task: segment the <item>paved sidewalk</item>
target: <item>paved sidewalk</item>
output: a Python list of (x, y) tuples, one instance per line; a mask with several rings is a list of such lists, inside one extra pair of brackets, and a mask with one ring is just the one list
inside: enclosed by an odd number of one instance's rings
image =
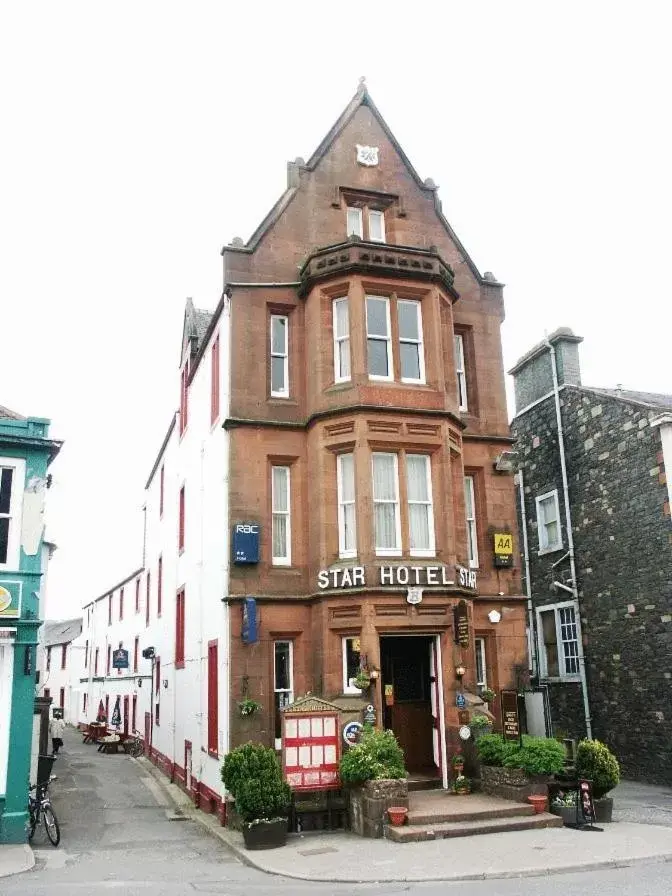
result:
[(35, 860), (33, 852), (31, 848), (28, 844), (2, 844), (0, 847), (0, 878), (16, 874), (30, 870), (35, 864)]
[(146, 760), (140, 760), (183, 813), (194, 819), (224, 843), (245, 863), (268, 873), (296, 879), (338, 883), (450, 881), (537, 876), (575, 871), (623, 867), (643, 863), (672, 861), (672, 833), (668, 827), (624, 822), (604, 825), (602, 832), (559, 828), (484, 835), (419, 843), (397, 844), (384, 840), (365, 839), (343, 832), (290, 835), (287, 846), (278, 850), (246, 851), (241, 834), (221, 827), (217, 819), (194, 808), (188, 797)]

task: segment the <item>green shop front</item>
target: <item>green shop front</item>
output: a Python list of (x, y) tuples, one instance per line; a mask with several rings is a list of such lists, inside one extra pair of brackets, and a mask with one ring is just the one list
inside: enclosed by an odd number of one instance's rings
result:
[(47, 469), (61, 445), (48, 438), (49, 421), (41, 418), (25, 418), (0, 406), (0, 843), (21, 843), (26, 841), (27, 802), (33, 741), (33, 725), (38, 631), (40, 624), (39, 599), (43, 560), (44, 510), (47, 487)]

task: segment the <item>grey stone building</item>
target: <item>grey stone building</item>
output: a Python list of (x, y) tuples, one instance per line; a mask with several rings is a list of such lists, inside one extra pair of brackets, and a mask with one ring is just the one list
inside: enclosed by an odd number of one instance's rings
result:
[(625, 776), (672, 785), (672, 526), (670, 518), (671, 483), (666, 480), (666, 465), (672, 472), (672, 396), (581, 386), (578, 336), (562, 328), (532, 349), (509, 372), (514, 376), (516, 411), (513, 423), (517, 454), (522, 565), (529, 601), (532, 679), (546, 692), (547, 721), (554, 734), (577, 739), (589, 735), (606, 742), (619, 758)]

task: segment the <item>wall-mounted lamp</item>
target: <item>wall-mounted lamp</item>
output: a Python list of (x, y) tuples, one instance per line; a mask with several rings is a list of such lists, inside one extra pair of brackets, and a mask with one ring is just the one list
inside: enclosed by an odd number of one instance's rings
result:
[(458, 665), (455, 669), (455, 673), (457, 678), (461, 679), (466, 673), (466, 668), (462, 665)]
[(370, 672), (370, 679), (373, 680), (377, 680), (379, 677), (379, 670), (373, 668)]
[(168, 688), (168, 679), (164, 679), (163, 682), (163, 686), (164, 688)]
[(492, 609), (488, 614), (488, 618), (491, 623), (496, 624), (500, 622), (501, 618), (501, 613), (497, 610)]

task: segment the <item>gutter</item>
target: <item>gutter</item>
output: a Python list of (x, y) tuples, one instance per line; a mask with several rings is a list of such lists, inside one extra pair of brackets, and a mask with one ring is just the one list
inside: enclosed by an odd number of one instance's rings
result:
[(555, 349), (547, 337), (546, 344), (550, 352), (559, 449), (565, 510), (565, 520), (567, 533), (571, 578), (571, 588), (575, 613), (575, 621), (577, 632), (579, 672), (581, 684), (587, 738), (592, 740), (592, 729), (585, 664), (577, 582), (572, 523), (564, 442), (564, 433), (562, 423)]

